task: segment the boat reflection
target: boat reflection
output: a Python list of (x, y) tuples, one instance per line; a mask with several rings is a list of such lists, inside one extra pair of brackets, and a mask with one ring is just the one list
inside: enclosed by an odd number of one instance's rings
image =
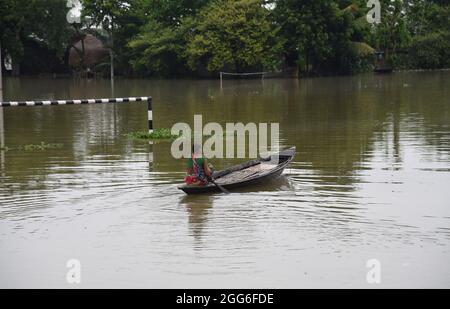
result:
[[(213, 207), (215, 201), (219, 195), (225, 195), (219, 192), (217, 193), (210, 193), (194, 195), (184, 195), (180, 198), (179, 205), (187, 209), (189, 229), (194, 239), (194, 249), (198, 249), (202, 248), (202, 237), (204, 236), (209, 215)], [(272, 192), (294, 190), (294, 186), (286, 175), (281, 176), (266, 183), (232, 190), (231, 194), (253, 193), (258, 192)]]
[(282, 175), (279, 177), (271, 180), (265, 183), (260, 183), (253, 185), (245, 187), (235, 189), (230, 193), (241, 193), (268, 192), (285, 191), (289, 191), (294, 190), (294, 187), (287, 175)]
[(204, 195), (198, 195), (194, 196), (184, 195), (180, 200), (179, 205), (185, 208), (188, 214), (188, 221), (189, 227), (191, 234), (194, 238), (195, 242), (195, 248), (200, 248), (201, 246), (202, 233), (205, 225), (207, 221), (208, 213), (212, 208), (213, 204), (214, 196), (206, 194)]

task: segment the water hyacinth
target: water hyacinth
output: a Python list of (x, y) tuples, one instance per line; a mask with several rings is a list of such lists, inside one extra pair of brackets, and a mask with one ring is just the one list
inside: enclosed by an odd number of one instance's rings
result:
[(64, 145), (60, 143), (48, 143), (42, 142), (39, 144), (33, 144), (21, 145), (12, 147), (8, 146), (5, 146), (1, 148), (0, 149), (6, 151), (42, 151), (55, 149), (59, 149), (63, 148)]
[(176, 135), (172, 134), (170, 129), (164, 128), (158, 128), (160, 129), (156, 129), (151, 133), (144, 131), (131, 132), (125, 135), (130, 138), (140, 140), (171, 140), (175, 139), (179, 137), (179, 135)]

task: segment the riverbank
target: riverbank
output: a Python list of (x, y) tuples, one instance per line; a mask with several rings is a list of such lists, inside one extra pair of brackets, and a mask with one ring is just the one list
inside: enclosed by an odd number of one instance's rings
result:
[[(370, 74), (378, 74), (370, 70), (365, 72), (361, 72), (357, 74), (338, 74), (316, 75), (308, 75), (298, 74), (298, 76), (291, 72), (284, 73), (282, 72), (277, 72), (273, 73), (269, 72), (265, 74), (263, 79), (285, 79), (289, 78), (296, 79), (319, 78), (324, 77), (346, 77)], [(64, 79), (87, 80), (109, 80), (109, 77), (83, 78), (79, 78), (74, 75), (68, 74), (41, 74), (37, 75), (23, 75), (17, 76), (5, 75), (4, 78), (31, 79), (41, 78), (48, 79)], [(221, 74), (217, 73), (217, 77), (199, 77), (189, 76), (172, 78), (174, 77), (150, 77), (128, 76), (123, 76), (119, 75), (115, 76), (115, 79), (120, 80), (134, 79), (139, 80), (139, 79), (144, 80), (219, 80)], [(444, 68), (442, 69), (394, 69), (392, 73), (399, 72), (442, 72), (450, 71), (450, 68)], [(249, 77), (241, 78), (237, 77), (224, 79), (224, 81), (231, 80), (257, 80), (262, 79), (261, 76), (250, 78)]]

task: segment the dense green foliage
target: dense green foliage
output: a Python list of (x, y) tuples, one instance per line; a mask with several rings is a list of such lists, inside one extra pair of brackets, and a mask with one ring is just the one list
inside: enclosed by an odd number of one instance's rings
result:
[(161, 75), (165, 76), (176, 75), (180, 75), (186, 72), (186, 66), (183, 60), (183, 51), (186, 43), (183, 34), (183, 28), (180, 26), (175, 26), (169, 27), (160, 22), (155, 21), (151, 21), (141, 28), (141, 32), (128, 43), (128, 47), (133, 50), (134, 54), (130, 60), (130, 63), (136, 73), (143, 76), (154, 75)]
[(70, 35), (69, 25), (66, 21), (67, 8), (65, 0), (2, 0), (0, 3), (0, 39), (3, 55), (7, 52), (12, 58), (16, 60), (15, 63), (20, 63), (25, 58), (26, 50), (26, 45), (30, 46), (30, 41), (34, 41), (42, 49), (47, 52), (54, 52), (55, 57), (63, 58), (64, 48), (67, 44), (67, 40)]
[(405, 49), (408, 45), (410, 38), (410, 34), (407, 30), (405, 11), (406, 7), (410, 4), (401, 0), (382, 0), (381, 3), (382, 13), (381, 23), (376, 29), (374, 40), (374, 46), (385, 51), (388, 58), (393, 57), (399, 49)]
[(213, 2), (200, 11), (194, 20), (190, 21), (192, 25), (187, 35), (186, 58), (190, 68), (194, 70), (204, 67), (211, 72), (215, 72), (225, 69), (233, 72), (263, 70), (263, 69), (276, 70), (280, 63), (283, 38), (278, 36), (279, 27), (272, 25), (268, 10), (263, 7), (261, 0), (248, 0), (236, 1), (222, 0)]
[(427, 69), (450, 68), (450, 1), (444, 0), (425, 1), (416, 0), (412, 1), (415, 5), (409, 7), (408, 12), (410, 16), (407, 20), (408, 31), (411, 36), (409, 47), (408, 67)]
[(68, 47), (88, 33), (93, 33), (103, 41), (105, 46), (113, 51), (116, 73), (124, 75), (151, 76), (213, 76), (219, 71), (281, 71), (292, 68), (306, 74), (344, 74), (360, 72), (371, 68), (374, 63), (374, 50), (384, 51), (388, 65), (405, 68), (437, 69), (449, 67), (448, 46), (450, 27), (450, 5), (448, 0), (381, 0), (381, 23), (372, 25), (367, 22), (366, 15), (369, 10), (366, 0), (121, 0), (80, 0), (83, 6), (81, 24), (69, 24), (65, 18), (69, 9), (66, 0), (1, 0), (0, 5), (0, 37), (3, 54), (11, 55), (14, 64), (20, 63), (25, 72), (60, 71)]
[(432, 69), (446, 68), (450, 68), (450, 32), (435, 32), (427, 35), (416, 37), (413, 42), (411, 48), (411, 57), (412, 67)]
[(3, 47), (7, 47), (12, 56), (20, 56), (23, 54), (24, 42), (28, 38), (35, 36), (46, 42), (50, 48), (58, 50), (66, 43), (67, 33), (67, 27), (63, 27), (66, 23), (66, 1), (62, 0), (2, 0), (0, 3), (0, 33)]
[(367, 54), (364, 50), (365, 44), (356, 44), (365, 39), (366, 34), (369, 30), (369, 25), (365, 20), (365, 10), (359, 8), (358, 1), (350, 2), (341, 1), (341, 7), (336, 1), (322, 0), (306, 0), (302, 1), (290, 0), (277, 0), (274, 14), (283, 31), (283, 37), (287, 38), (285, 49), (287, 63), (291, 65), (298, 64), (302, 71), (309, 72), (325, 73), (329, 72), (348, 73), (360, 70), (360, 62)]

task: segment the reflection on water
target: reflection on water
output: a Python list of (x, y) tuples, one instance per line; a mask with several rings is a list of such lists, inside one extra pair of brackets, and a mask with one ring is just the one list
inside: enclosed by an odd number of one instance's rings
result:
[[(295, 159), (280, 179), (254, 187), (238, 190), (232, 194), (186, 196), (177, 188), (184, 175), (185, 162), (170, 157), (170, 143), (160, 142), (153, 144), (129, 140), (125, 133), (146, 129), (146, 105), (141, 103), (9, 108), (3, 110), (4, 144), (10, 147), (43, 142), (64, 144), (64, 148), (38, 152), (2, 150), (0, 201), (0, 279), (0, 287), (65, 287), (65, 262), (70, 258), (79, 258), (84, 268), (83, 287), (367, 287), (365, 262), (372, 258), (380, 259), (383, 269), (383, 287), (449, 287), (450, 210), (448, 206), (450, 173), (450, 138), (449, 71), (292, 80), (264, 80), (224, 81), (222, 90), (218, 81), (160, 80), (116, 80), (115, 96), (153, 96), (155, 127), (170, 127), (176, 122), (193, 123), (193, 114), (202, 114), (205, 122), (280, 122), (281, 145), (298, 147)], [(40, 79), (5, 79), (5, 100), (84, 98), (110, 97), (109, 81), (83, 81)], [(243, 160), (215, 160), (211, 162), (218, 168), (228, 167)], [(149, 153), (154, 161), (149, 165)]]
[(195, 196), (189, 196), (185, 195), (180, 200), (180, 205), (186, 208), (188, 215), (188, 220), (191, 232), (196, 241), (200, 242), (203, 228), (205, 223), (207, 219), (208, 211), (212, 208), (213, 204), (214, 196), (209, 195)]

